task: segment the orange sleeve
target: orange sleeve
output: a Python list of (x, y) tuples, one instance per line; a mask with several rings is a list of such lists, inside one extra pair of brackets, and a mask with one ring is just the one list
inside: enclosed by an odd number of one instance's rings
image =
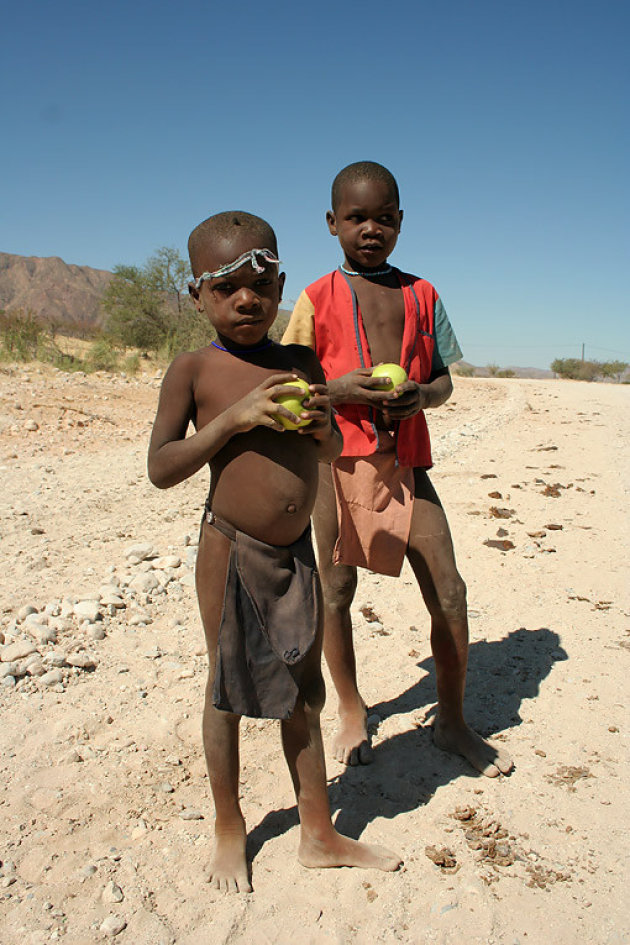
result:
[(288, 324), (282, 339), (282, 344), (300, 344), (315, 350), (314, 307), (306, 292), (302, 291), (295, 305)]

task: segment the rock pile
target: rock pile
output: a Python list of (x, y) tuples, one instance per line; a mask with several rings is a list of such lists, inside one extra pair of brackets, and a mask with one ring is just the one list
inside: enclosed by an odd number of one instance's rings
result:
[(47, 688), (61, 693), (81, 677), (96, 670), (99, 662), (94, 650), (99, 641), (104, 640), (113, 622), (133, 628), (146, 626), (152, 622), (151, 612), (154, 604), (165, 594), (179, 601), (194, 584), (194, 568), (197, 548), (195, 541), (186, 535), (184, 553), (160, 555), (151, 543), (134, 543), (125, 550), (124, 563), (119, 566), (110, 565), (102, 584), (94, 593), (49, 601), (40, 607), (31, 602), (23, 604), (17, 613), (5, 615), (5, 622), (0, 633), (0, 690), (30, 692)]

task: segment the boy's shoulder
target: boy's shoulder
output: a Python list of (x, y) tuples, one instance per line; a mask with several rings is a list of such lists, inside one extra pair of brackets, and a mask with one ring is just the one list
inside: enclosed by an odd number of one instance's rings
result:
[(170, 364), (165, 375), (165, 380), (170, 379), (176, 379), (180, 381), (193, 380), (200, 370), (213, 359), (213, 349), (209, 346), (192, 351), (182, 352), (176, 356)]

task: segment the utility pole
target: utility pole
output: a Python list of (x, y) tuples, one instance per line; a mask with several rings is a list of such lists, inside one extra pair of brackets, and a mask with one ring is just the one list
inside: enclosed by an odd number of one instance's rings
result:
[(582, 343), (582, 352), (581, 359), (582, 363), (584, 363), (585, 357), (585, 343)]

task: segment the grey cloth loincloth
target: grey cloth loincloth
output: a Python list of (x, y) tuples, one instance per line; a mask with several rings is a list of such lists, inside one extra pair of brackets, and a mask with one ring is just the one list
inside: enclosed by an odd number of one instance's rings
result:
[(290, 719), (296, 703), (304, 658), (315, 640), (320, 620), (320, 597), (319, 580), (311, 538), (310, 525), (296, 542), (287, 546), (269, 545), (239, 531), (206, 508), (204, 520), (227, 536), (231, 544), (222, 615), (219, 629), (213, 699), (215, 708), (255, 718)]

